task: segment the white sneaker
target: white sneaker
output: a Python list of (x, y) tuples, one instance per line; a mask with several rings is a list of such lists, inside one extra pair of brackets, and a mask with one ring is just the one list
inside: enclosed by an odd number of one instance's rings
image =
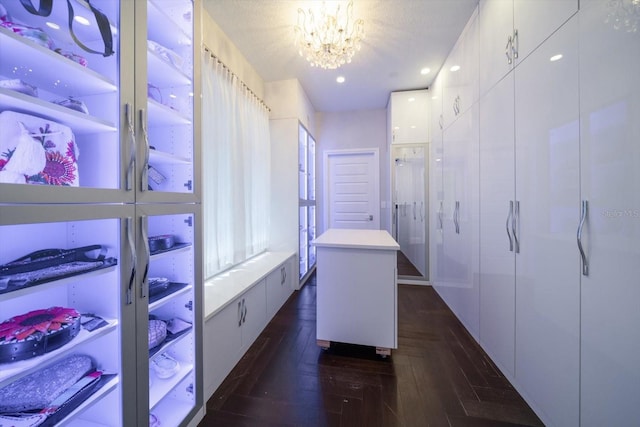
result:
[(176, 374), (180, 370), (180, 366), (178, 361), (174, 359), (166, 353), (161, 353), (153, 358), (151, 362), (151, 366), (158, 378), (162, 379), (166, 379), (171, 377)]

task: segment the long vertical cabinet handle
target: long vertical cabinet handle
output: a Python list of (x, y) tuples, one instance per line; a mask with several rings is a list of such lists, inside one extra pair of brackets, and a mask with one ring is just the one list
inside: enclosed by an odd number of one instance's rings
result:
[(584, 224), (588, 214), (588, 201), (583, 199), (581, 209), (581, 217), (577, 232), (577, 242), (580, 253), (582, 260), (582, 274), (587, 277), (589, 273), (588, 265), (588, 261), (582, 244), (582, 232)]
[(135, 281), (137, 261), (137, 256), (136, 252), (134, 231), (133, 228), (134, 222), (132, 217), (127, 217), (126, 221), (127, 233), (127, 238), (129, 247), (131, 254), (131, 263), (132, 261), (131, 274), (129, 280), (128, 287), (126, 291), (126, 305), (132, 304), (132, 295), (133, 285)]
[(424, 203), (425, 202), (421, 201), (420, 210), (420, 214), (421, 222), (424, 222)]
[(511, 34), (508, 38), (508, 40), (507, 44), (505, 48), (505, 54), (507, 58), (507, 62), (508, 64), (512, 64), (513, 61), (512, 56), (512, 37)]
[(151, 255), (148, 240), (148, 234), (146, 226), (148, 222), (147, 221), (147, 217), (143, 215), (140, 218), (141, 232), (143, 240), (146, 255), (145, 266), (143, 275), (142, 280), (140, 284), (140, 298), (146, 298), (145, 283), (146, 283), (150, 265), (150, 257)]
[(461, 202), (457, 201), (455, 203), (455, 214), (454, 212), (455, 218), (455, 230), (456, 234), (460, 234), (460, 227), (459, 223), (460, 215), (460, 203)]
[(443, 201), (440, 201), (439, 206), (438, 216), (439, 224), (439, 229), (442, 230), (443, 228)]
[(125, 113), (127, 125), (129, 140), (130, 155), (126, 177), (126, 190), (129, 191), (133, 190), (135, 156), (136, 154), (136, 143), (133, 113), (131, 104), (127, 103), (125, 105)]
[(139, 109), (139, 116), (140, 124), (143, 136), (144, 147), (145, 153), (144, 162), (142, 166), (141, 185), (141, 191), (147, 191), (148, 187), (148, 172), (149, 162), (150, 148), (148, 136), (147, 125), (147, 119), (146, 114), (144, 109)]
[(517, 59), (518, 57), (519, 43), (519, 39), (518, 30), (516, 29), (515, 28), (512, 40), (512, 53), (513, 59)]
[(517, 234), (518, 225), (519, 221), (519, 201), (515, 200), (515, 205), (514, 214), (512, 218), (512, 230), (513, 236), (515, 243), (514, 247), (515, 251), (515, 253), (519, 253), (520, 244), (519, 241)]
[(514, 248), (513, 246), (513, 242), (512, 237), (510, 231), (510, 222), (512, 221), (513, 215), (514, 202), (512, 200), (508, 203), (510, 204), (508, 216), (506, 222), (506, 230), (509, 240), (509, 250), (512, 252)]
[(242, 318), (241, 314), (242, 310), (242, 301), (238, 301), (237, 315), (238, 321), (238, 326), (240, 327), (242, 324)]
[(413, 219), (415, 222), (416, 218), (416, 201), (414, 201), (413, 204)]

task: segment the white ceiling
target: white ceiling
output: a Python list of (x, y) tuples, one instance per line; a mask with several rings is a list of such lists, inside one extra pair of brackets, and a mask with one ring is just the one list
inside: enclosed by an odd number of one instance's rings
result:
[[(296, 1), (292, 0), (203, 0), (204, 8), (236, 46), (265, 82), (297, 78), (317, 111), (330, 112), (386, 108), (389, 92), (428, 88), (474, 10), (478, 0), (354, 0), (354, 17), (364, 19), (366, 36), (361, 49), (354, 57), (352, 62), (334, 70), (325, 70), (310, 66), (298, 53), (294, 45), (293, 27), (296, 23), (298, 7), (307, 10), (311, 6), (320, 6), (319, 0)], [(327, 1), (327, 10), (335, 10), (336, 1)], [(346, 78), (346, 83), (338, 84), (335, 80), (339, 74)], [(426, 66), (432, 71), (424, 77), (419, 71)]]

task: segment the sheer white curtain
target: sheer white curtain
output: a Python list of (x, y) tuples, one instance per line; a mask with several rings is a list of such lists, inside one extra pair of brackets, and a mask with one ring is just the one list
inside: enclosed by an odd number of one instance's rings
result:
[(267, 249), (269, 237), (270, 187), (270, 145), (268, 112), (264, 105), (222, 64), (203, 49), (203, 65), (202, 80), (203, 94), (202, 109), (203, 197), (204, 227), (204, 262), (206, 279)]

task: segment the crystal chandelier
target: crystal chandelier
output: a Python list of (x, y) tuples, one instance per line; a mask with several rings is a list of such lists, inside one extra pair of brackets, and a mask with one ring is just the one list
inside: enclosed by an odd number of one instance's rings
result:
[(609, 23), (613, 25), (614, 29), (635, 33), (640, 25), (640, 0), (609, 0), (607, 4), (608, 14), (605, 23)]
[(340, 4), (337, 7), (334, 15), (327, 13), (324, 0), (317, 16), (310, 8), (306, 14), (302, 9), (298, 9), (298, 22), (294, 28), (295, 42), (301, 56), (305, 57), (312, 66), (317, 66), (326, 69), (335, 69), (346, 63), (350, 63), (355, 52), (360, 49), (362, 40), (364, 36), (364, 23), (363, 19), (353, 20), (353, 1), (348, 2), (345, 15), (340, 13)]

